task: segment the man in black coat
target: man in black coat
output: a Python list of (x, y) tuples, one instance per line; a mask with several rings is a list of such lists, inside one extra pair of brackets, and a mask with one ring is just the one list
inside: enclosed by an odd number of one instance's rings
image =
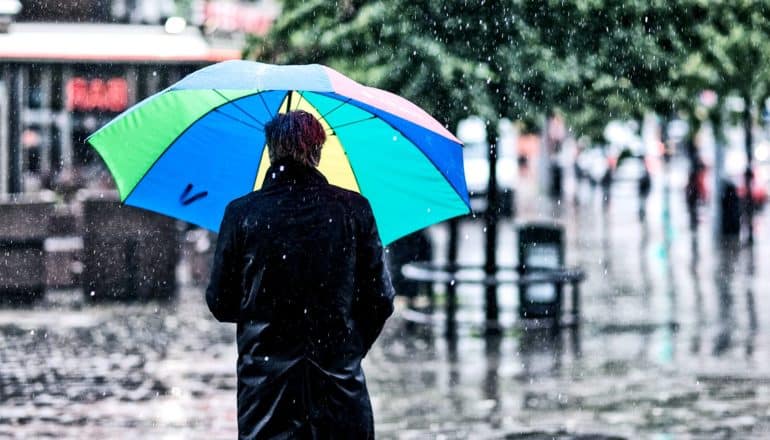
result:
[(374, 435), (372, 411), (361, 363), (393, 310), (393, 289), (383, 261), (383, 250), (371, 208), (367, 200), (359, 194), (331, 185), (317, 169), (325, 134), (319, 122), (309, 113), (297, 111), (276, 116), (265, 128), (271, 164), (261, 189), (228, 203), (221, 226), (211, 278), (205, 297), (211, 312), (220, 321), (237, 323), (238, 426), (240, 439), (372, 439)]

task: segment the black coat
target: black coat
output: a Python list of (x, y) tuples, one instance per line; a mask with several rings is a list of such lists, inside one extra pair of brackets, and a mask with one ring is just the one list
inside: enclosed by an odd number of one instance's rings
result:
[(237, 323), (238, 426), (240, 439), (368, 439), (374, 436), (372, 411), (361, 363), (392, 311), (393, 289), (383, 261), (383, 250), (370, 205), (362, 195), (330, 185), (319, 171), (292, 161), (280, 161), (269, 167), (262, 189), (235, 200), (227, 206), (220, 230), (211, 279), (205, 296), (211, 312), (220, 321)]

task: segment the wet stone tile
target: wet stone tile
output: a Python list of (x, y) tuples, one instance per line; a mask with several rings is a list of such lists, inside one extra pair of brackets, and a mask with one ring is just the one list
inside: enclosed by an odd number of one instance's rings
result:
[[(770, 439), (770, 345), (770, 309), (760, 287), (770, 285), (767, 272), (758, 270), (751, 280), (743, 272), (750, 257), (744, 250), (728, 261), (740, 270), (726, 271), (723, 252), (711, 245), (706, 228), (696, 233), (699, 254), (694, 255), (690, 232), (674, 224), (679, 238), (665, 246), (662, 219), (651, 211), (643, 231), (634, 210), (624, 211), (624, 202), (616, 200), (606, 218), (585, 206), (578, 217), (568, 206), (561, 215), (567, 229), (569, 260), (584, 267), (590, 275), (583, 287), (583, 322), (575, 335), (565, 331), (555, 342), (511, 329), (516, 318), (514, 291), (500, 291), (500, 306), (508, 330), (502, 341), (493, 342), (483, 339), (483, 292), (460, 286), (459, 339), (453, 344), (443, 338), (443, 315), (437, 314), (431, 325), (408, 326), (400, 315), (393, 318), (364, 364), (375, 413), (378, 438), (387, 439), (699, 439)], [(207, 311), (201, 289), (181, 288), (178, 299), (169, 303), (85, 305), (79, 292), (52, 292), (40, 306), (0, 310), (0, 438), (212, 439), (235, 438), (235, 326), (216, 323)], [(469, 261), (481, 261), (483, 236), (479, 223), (462, 223), (460, 256)], [(515, 249), (512, 222), (501, 224), (501, 249)], [(757, 242), (755, 261), (770, 261), (770, 240)], [(674, 198), (670, 218), (681, 223), (686, 217)], [(770, 216), (765, 212), (756, 221), (769, 230)], [(756, 314), (754, 330), (747, 313), (752, 303)], [(753, 283), (756, 294), (750, 302), (745, 288)], [(653, 195), (649, 201), (651, 208), (662, 202)]]

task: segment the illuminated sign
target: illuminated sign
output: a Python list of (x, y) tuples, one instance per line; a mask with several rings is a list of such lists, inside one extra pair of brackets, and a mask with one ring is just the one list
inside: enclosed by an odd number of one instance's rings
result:
[(128, 105), (128, 88), (126, 80), (122, 78), (113, 78), (107, 79), (93, 78), (73, 77), (68, 81), (66, 86), (67, 98), (67, 109), (71, 111), (100, 111), (119, 112), (126, 109)]
[(194, 3), (194, 15), (193, 22), (199, 22), (210, 32), (215, 32), (233, 33), (242, 32), (265, 36), (280, 12), (280, 5), (274, 0), (262, 0), (258, 5), (249, 2), (217, 0), (207, 0)]

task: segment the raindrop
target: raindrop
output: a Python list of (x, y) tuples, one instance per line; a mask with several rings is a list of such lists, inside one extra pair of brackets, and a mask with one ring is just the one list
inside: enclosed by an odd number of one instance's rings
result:
[(95, 291), (91, 290), (93, 291), (90, 291), (90, 296), (93, 297), (95, 296)]
[(286, 259), (286, 255), (284, 253), (282, 256), (283, 261), (284, 260)]
[(264, 359), (265, 362), (269, 361), (269, 356), (265, 356)]

